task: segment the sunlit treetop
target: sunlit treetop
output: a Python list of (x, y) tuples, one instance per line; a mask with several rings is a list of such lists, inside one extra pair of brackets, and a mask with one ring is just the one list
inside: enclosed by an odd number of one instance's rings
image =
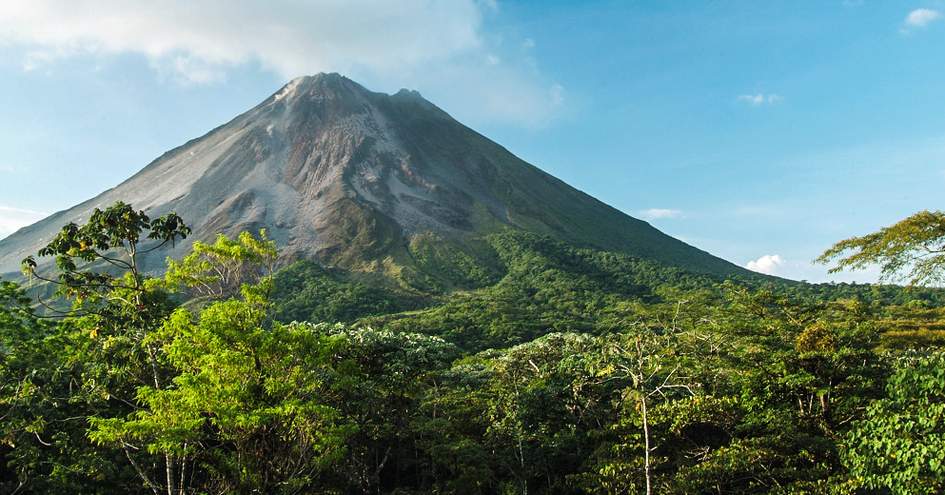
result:
[(55, 237), (37, 253), (41, 257), (54, 257), (57, 275), (55, 277), (41, 273), (39, 265), (33, 255), (22, 260), (22, 270), (27, 276), (57, 286), (59, 295), (79, 301), (101, 299), (116, 289), (122, 289), (140, 292), (144, 289), (139, 264), (139, 257), (187, 237), (191, 231), (177, 214), (170, 213), (155, 219), (123, 202), (117, 202), (103, 210), (96, 208), (83, 226), (72, 223), (65, 225)]
[(945, 213), (938, 211), (921, 211), (897, 223), (865, 236), (850, 238), (839, 242), (823, 253), (816, 261), (825, 264), (836, 263), (829, 269), (830, 273), (835, 273), (845, 270), (860, 270), (877, 265), (881, 268), (881, 280), (889, 282), (898, 282), (907, 281), (909, 285), (941, 285), (945, 278)]

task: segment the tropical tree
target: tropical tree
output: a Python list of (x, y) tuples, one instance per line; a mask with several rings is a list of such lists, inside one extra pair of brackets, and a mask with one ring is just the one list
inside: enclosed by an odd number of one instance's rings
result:
[(295, 323), (290, 327), (305, 329), (341, 340), (343, 344), (332, 354), (332, 366), (341, 372), (334, 388), (338, 398), (333, 404), (352, 426), (353, 431), (347, 440), (345, 457), (337, 464), (336, 473), (345, 479), (349, 490), (365, 493), (381, 491), (402, 484), (420, 483), (423, 476), (416, 475), (421, 460), (417, 458), (422, 438), (419, 426), (427, 420), (420, 405), (430, 389), (436, 387), (437, 373), (448, 365), (458, 354), (458, 348), (438, 337), (406, 332), (396, 332), (368, 327), (350, 327), (342, 325)]
[(248, 232), (243, 232), (234, 240), (220, 233), (213, 244), (198, 241), (194, 242), (191, 252), (178, 261), (172, 259), (168, 260), (166, 273), (164, 278), (169, 287), (178, 291), (186, 291), (190, 297), (221, 300), (240, 296), (241, 287), (257, 285), (272, 278), (278, 253), (274, 242), (268, 238), (265, 230), (261, 230), (257, 237)]
[[(600, 354), (601, 362), (595, 374), (602, 380), (622, 383), (622, 392), (618, 400), (619, 410), (632, 413), (633, 422), (639, 425), (641, 443), (634, 446), (632, 442), (617, 448), (625, 452), (642, 451), (642, 486), (636, 487), (631, 466), (618, 461), (601, 467), (601, 475), (614, 478), (615, 487), (623, 483), (622, 478), (627, 478), (626, 488), (635, 487), (649, 495), (654, 491), (654, 467), (658, 461), (654, 455), (659, 446), (655, 443), (657, 436), (653, 429), (653, 410), (656, 405), (696, 395), (697, 385), (686, 374), (686, 370), (680, 361), (677, 348), (673, 344), (673, 333), (661, 334), (653, 333), (646, 329), (639, 329), (635, 332), (617, 335), (612, 337)], [(675, 332), (675, 327), (667, 330)]]
[[(355, 430), (330, 403), (337, 403), (335, 384), (338, 374), (329, 361), (343, 343), (339, 338), (298, 325), (263, 327), (265, 306), (251, 296), (243, 300), (231, 300), (214, 303), (197, 315), (183, 308), (175, 312), (154, 339), (163, 343), (163, 355), (176, 374), (169, 387), (159, 388), (147, 385), (138, 388), (136, 401), (143, 406), (127, 417), (91, 418), (90, 439), (101, 445), (133, 445), (153, 453), (170, 452), (181, 467), (174, 493), (264, 493), (283, 494), (310, 493), (323, 470), (344, 455), (347, 437)], [(136, 466), (146, 485), (156, 492), (158, 484), (144, 466)]]
[(876, 401), (869, 406), (863, 419), (857, 421), (845, 438), (844, 461), (855, 481), (868, 488), (883, 489), (895, 494), (929, 494), (945, 492), (945, 450), (941, 449), (945, 441), (945, 353), (935, 352), (927, 356), (904, 358), (899, 363), (899, 368), (888, 381), (886, 398)]
[[(67, 310), (57, 309), (42, 299), (38, 301), (53, 315), (74, 317), (93, 314), (105, 318), (119, 316), (114, 313), (129, 308), (139, 311), (146, 309), (148, 288), (141, 264), (142, 257), (188, 236), (191, 231), (174, 212), (152, 220), (148, 215), (122, 202), (117, 202), (104, 210), (95, 209), (86, 223), (82, 226), (72, 223), (66, 224), (53, 239), (36, 254), (41, 257), (54, 257), (55, 267), (51, 270), (41, 269), (35, 257), (31, 255), (22, 261), (23, 272), (31, 279), (37, 279), (56, 288), (56, 294), (72, 301), (75, 307)], [(148, 316), (146, 312), (140, 318)]]
[[(55, 294), (72, 305), (68, 308), (42, 298), (37, 299), (48, 317), (67, 318), (61, 328), (73, 330), (73, 342), (81, 349), (86, 365), (81, 366), (79, 382), (84, 384), (84, 396), (111, 411), (120, 411), (133, 403), (134, 384), (149, 383), (159, 390), (165, 386), (168, 376), (160, 361), (158, 344), (148, 337), (161, 326), (173, 307), (166, 295), (142, 270), (141, 258), (168, 244), (186, 238), (191, 231), (174, 212), (154, 219), (124, 203), (118, 202), (103, 210), (95, 209), (83, 226), (71, 222), (63, 227), (48, 245), (39, 250), (38, 257), (54, 257), (54, 268), (48, 269), (30, 255), (22, 263), (24, 273), (30, 278), (56, 288)], [(164, 489), (171, 495), (177, 485), (174, 455), (164, 452)], [(130, 446), (122, 445), (127, 458), (133, 457)]]
[(907, 281), (911, 285), (938, 285), (945, 279), (945, 212), (923, 211), (873, 233), (840, 241), (823, 253), (816, 261), (825, 264), (837, 262), (829, 271), (835, 273), (845, 269), (860, 270), (875, 265), (879, 265), (883, 279), (889, 281)]
[(49, 321), (36, 318), (32, 313), (31, 300), (15, 283), (0, 280), (0, 493), (97, 494), (134, 491), (138, 484), (134, 473), (124, 469), (120, 451), (93, 448), (86, 440), (86, 418), (94, 408), (109, 409), (108, 401), (89, 393), (91, 388), (82, 386), (85, 367), (82, 350), (73, 333), (61, 331)]

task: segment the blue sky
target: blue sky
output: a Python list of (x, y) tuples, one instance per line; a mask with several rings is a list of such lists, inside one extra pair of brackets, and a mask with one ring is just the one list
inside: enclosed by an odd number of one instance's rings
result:
[[(797, 279), (827, 281), (825, 270), (808, 262), (835, 240), (875, 230), (921, 209), (941, 209), (945, 163), (945, 1), (729, 1), (725, 2), (404, 0), (398, 2), (269, 0), (140, 1), (4, 0), (0, 10), (0, 236), (43, 215), (74, 205), (123, 180), (165, 151), (202, 134), (261, 101), (293, 76), (322, 71), (339, 71), (377, 91), (414, 88), (464, 122), (538, 166), (631, 215), (644, 218), (666, 232), (741, 265)], [(870, 281), (875, 273), (853, 273), (832, 279)]]

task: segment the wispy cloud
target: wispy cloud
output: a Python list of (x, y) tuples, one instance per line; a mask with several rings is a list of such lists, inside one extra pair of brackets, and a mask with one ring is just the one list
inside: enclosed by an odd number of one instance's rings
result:
[(29, 225), (47, 216), (47, 214), (40, 212), (6, 206), (0, 206), (0, 238), (6, 237), (22, 227)]
[(670, 219), (674, 219), (683, 217), (683, 212), (677, 209), (655, 208), (640, 210), (637, 215), (646, 220)]
[(931, 23), (940, 19), (942, 15), (939, 11), (926, 8), (919, 8), (909, 12), (903, 22), (905, 28), (921, 28), (925, 27)]
[[(143, 56), (161, 77), (184, 84), (210, 84), (224, 80), (229, 71), (249, 64), (288, 78), (325, 71), (336, 71), (367, 80), (412, 84), (425, 93), (463, 94), (465, 98), (454, 98), (455, 105), (471, 113), (491, 113), (499, 120), (533, 124), (547, 118), (561, 102), (561, 91), (534, 68), (511, 56), (524, 57), (517, 48), (501, 54), (502, 45), (487, 35), (484, 23), (498, 12), (496, 2), (487, 0), (402, 0), (394, 3), (368, 0), (273, 0), (264, 2), (239, 0), (166, 0), (159, 2), (143, 0), (3, 0), (0, 4), (0, 44), (13, 45), (22, 51), (24, 70), (40, 69), (66, 57), (135, 54)], [(505, 111), (500, 105), (465, 103), (479, 96), (476, 91), (505, 102), (516, 101), (513, 111)], [(527, 38), (513, 46), (534, 46), (534, 41)]]
[(478, 49), (483, 43), (480, 31), (482, 12), (476, 1), (437, 2), (410, 0), (392, 3), (353, 0), (349, 2), (276, 0), (269, 2), (210, 0), (198, 2), (171, 0), (158, 3), (130, 0), (100, 0), (93, 2), (77, 2), (70, 0), (5, 0), (0, 6), (0, 36), (9, 42), (27, 44), (34, 55), (44, 52), (48, 57), (65, 56), (78, 52), (95, 53), (141, 53), (159, 63), (169, 63), (184, 76), (198, 63), (224, 67), (257, 61), (287, 77), (313, 72), (363, 65), (379, 68), (416, 65), (427, 61), (444, 59), (463, 51)]
[(743, 94), (738, 96), (737, 100), (741, 102), (746, 103), (752, 106), (772, 105), (780, 102), (784, 99), (781, 95), (773, 93), (766, 94), (762, 93), (758, 93), (754, 94)]
[(777, 275), (779, 272), (786, 264), (785, 260), (778, 254), (770, 254), (768, 255), (764, 255), (755, 260), (749, 261), (746, 265), (747, 269), (757, 272), (770, 275)]

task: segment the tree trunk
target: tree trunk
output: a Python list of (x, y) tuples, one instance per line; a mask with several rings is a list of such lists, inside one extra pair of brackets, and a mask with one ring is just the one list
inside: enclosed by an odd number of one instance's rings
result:
[(645, 443), (645, 471), (646, 493), (648, 495), (652, 495), (651, 476), (650, 451), (651, 451), (650, 442), (650, 435), (648, 423), (647, 406), (646, 398), (644, 397), (641, 401), (641, 407), (642, 419)]
[(174, 464), (172, 456), (169, 453), (165, 455), (166, 467), (166, 472), (167, 494), (170, 495), (175, 495), (175, 487)]
[[(185, 484), (186, 477), (187, 473), (187, 468), (186, 459), (182, 459), (182, 462), (180, 468), (179, 493), (179, 495), (186, 495)], [(185, 452), (187, 447), (187, 443), (185, 442), (184, 446)]]

